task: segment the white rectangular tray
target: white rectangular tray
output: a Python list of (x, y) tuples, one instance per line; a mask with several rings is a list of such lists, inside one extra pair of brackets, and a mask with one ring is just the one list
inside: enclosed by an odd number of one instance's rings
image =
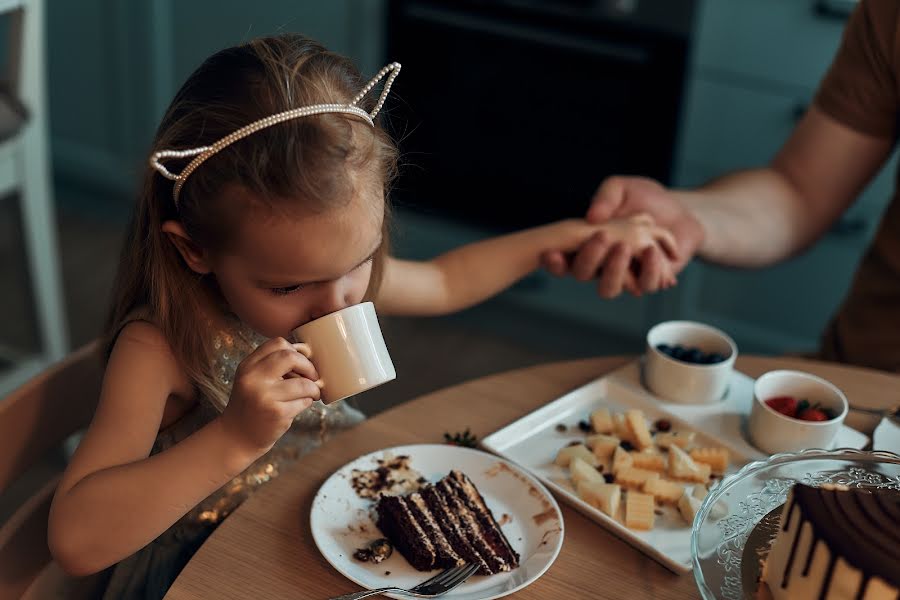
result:
[[(483, 439), (483, 447), (526, 468), (539, 478), (561, 499), (676, 573), (685, 573), (691, 571), (690, 538), (691, 528), (678, 514), (674, 507), (664, 507), (652, 531), (638, 531), (625, 528), (621, 515), (614, 519), (583, 501), (576, 494), (569, 480), (567, 469), (555, 465), (553, 461), (558, 451), (572, 440), (582, 440), (586, 435), (578, 429), (579, 421), (586, 420), (594, 409), (605, 406), (616, 412), (632, 408), (641, 408), (651, 422), (664, 418), (671, 421), (673, 430), (696, 431), (699, 443), (729, 448), (731, 464), (726, 476), (748, 462), (766, 457), (746, 440), (746, 422), (752, 402), (753, 379), (735, 370), (725, 398), (715, 405), (689, 406), (663, 402), (644, 388), (641, 382), (640, 362), (636, 361), (566, 394)], [(833, 447), (863, 448), (868, 442), (868, 436), (843, 425)], [(555, 430), (558, 423), (566, 426), (565, 433)]]

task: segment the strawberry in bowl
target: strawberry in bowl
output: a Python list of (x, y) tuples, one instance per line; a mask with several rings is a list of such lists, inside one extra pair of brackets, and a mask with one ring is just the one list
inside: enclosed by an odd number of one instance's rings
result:
[(812, 406), (807, 399), (799, 400), (792, 396), (783, 395), (773, 397), (765, 400), (765, 404), (777, 412), (786, 416), (805, 421), (816, 421), (818, 422), (827, 421), (835, 418), (833, 409), (823, 407), (819, 402)]
[(830, 448), (833, 441), (848, 411), (848, 404), (845, 396), (836, 386), (814, 375), (797, 371), (780, 370), (766, 373), (757, 379), (754, 385), (754, 396), (748, 426), (750, 441), (758, 448), (766, 453), (794, 452), (808, 448)]

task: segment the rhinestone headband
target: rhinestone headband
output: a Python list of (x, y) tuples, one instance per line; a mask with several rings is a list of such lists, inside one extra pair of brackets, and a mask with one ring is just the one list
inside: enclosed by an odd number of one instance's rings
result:
[[(393, 83), (401, 68), (399, 63), (393, 62), (380, 70), (364, 87), (349, 104), (316, 104), (289, 110), (260, 119), (237, 130), (210, 145), (186, 150), (163, 150), (152, 153), (149, 164), (164, 177), (175, 182), (173, 189), (174, 201), (177, 207), (180, 192), (188, 176), (193, 172), (206, 160), (231, 144), (256, 132), (282, 122), (308, 116), (329, 113), (340, 113), (358, 116), (374, 127), (374, 119), (381, 109)], [(386, 75), (387, 79), (375, 107), (370, 113), (356, 106)], [(174, 174), (163, 165), (160, 160), (174, 158), (187, 158), (194, 157), (180, 173)]]

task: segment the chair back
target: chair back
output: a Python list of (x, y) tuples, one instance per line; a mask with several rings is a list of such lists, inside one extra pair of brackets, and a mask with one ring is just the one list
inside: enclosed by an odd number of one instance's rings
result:
[[(71, 354), (63, 360), (32, 379), (0, 401), (0, 498), (15, 481), (68, 437), (88, 425), (98, 403), (104, 367), (99, 342), (95, 341)], [(61, 474), (57, 472), (33, 494), (15, 508), (11, 517), (0, 525), (0, 600), (21, 598), (35, 580), (52, 562), (47, 543), (47, 526), (50, 504)]]

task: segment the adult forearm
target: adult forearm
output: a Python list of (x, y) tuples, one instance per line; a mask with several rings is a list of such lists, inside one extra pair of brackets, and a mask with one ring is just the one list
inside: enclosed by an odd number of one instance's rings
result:
[(771, 264), (795, 254), (816, 239), (819, 234), (817, 220), (804, 209), (804, 200), (786, 176), (773, 167), (733, 173), (695, 190), (675, 192), (676, 197), (693, 213), (703, 226), (705, 237), (699, 251), (700, 257), (718, 264), (741, 267), (759, 267)]
[(246, 468), (255, 457), (234, 446), (218, 420), (214, 421), (168, 450), (143, 460), (98, 471), (80, 481), (55, 501), (51, 510), (49, 526), (49, 542), (55, 558), (70, 573), (77, 575), (94, 573), (128, 556), (152, 541), (197, 504)]

